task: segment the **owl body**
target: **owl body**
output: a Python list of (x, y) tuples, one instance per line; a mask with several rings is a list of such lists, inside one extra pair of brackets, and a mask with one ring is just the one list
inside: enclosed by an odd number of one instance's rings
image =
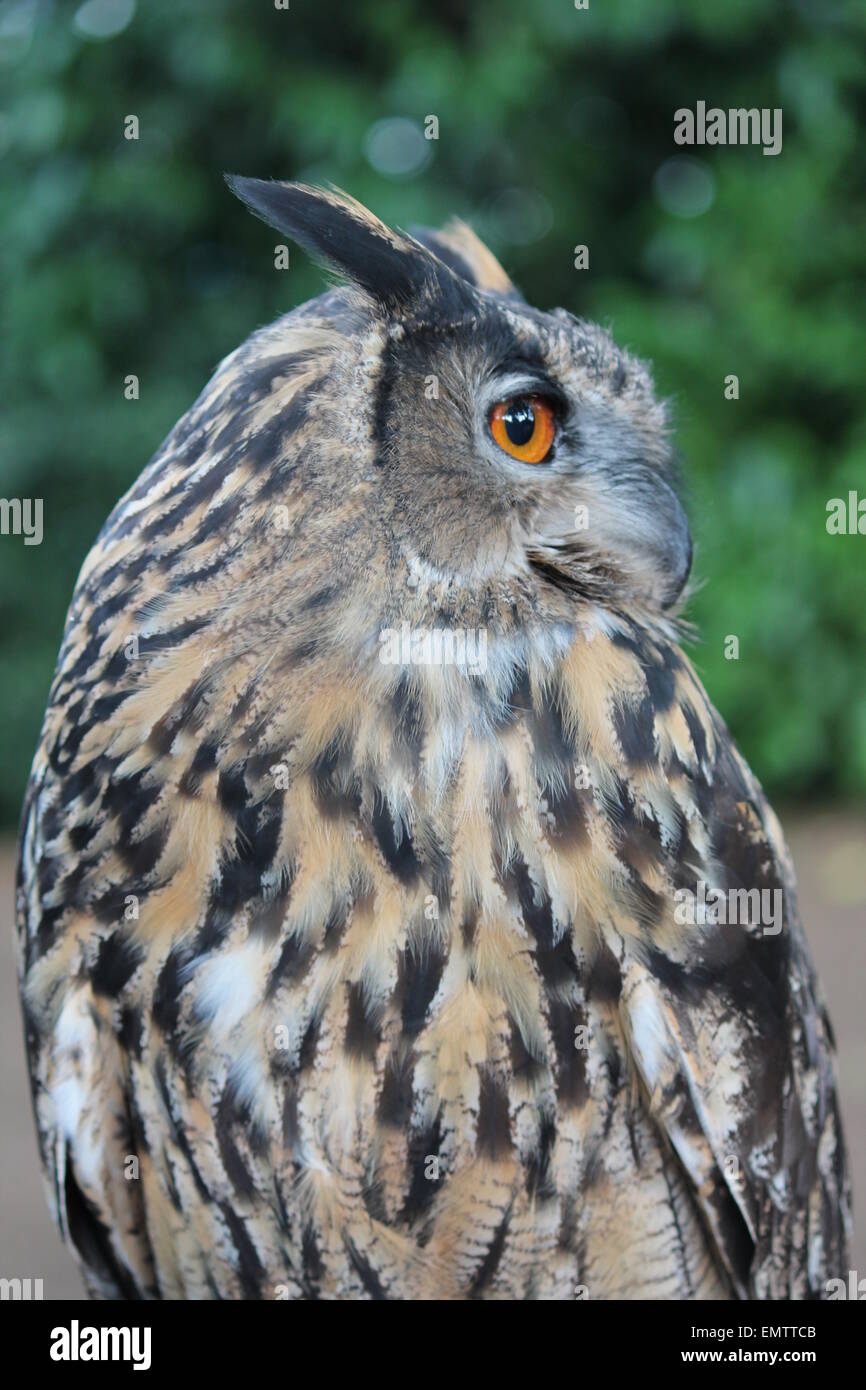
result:
[[(406, 238), (340, 195), (242, 180), (241, 196), (351, 280), (257, 333), (226, 361), (106, 524), (76, 587), (22, 822), (19, 909), (22, 990), (37, 1123), (51, 1203), (94, 1295), (136, 1298), (586, 1298), (817, 1297), (846, 1264), (848, 1193), (828, 1025), (798, 919), (793, 875), (778, 825), (678, 643), (676, 607), (692, 559), (686, 521), (676, 497), (664, 416), (645, 370), (592, 325), (530, 309), (467, 228)], [(694, 901), (755, 902), (780, 902), (780, 915), (690, 913)], [(554, 443), (541, 461), (524, 461), (548, 409)], [(488, 432), (500, 402), (515, 401), (501, 439)]]

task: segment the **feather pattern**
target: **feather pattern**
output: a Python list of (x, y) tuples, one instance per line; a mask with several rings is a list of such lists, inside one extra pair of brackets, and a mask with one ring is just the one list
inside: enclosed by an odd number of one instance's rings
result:
[[(186, 1298), (808, 1298), (845, 1267), (849, 1200), (829, 1025), (801, 928), (790, 861), (777, 823), (680, 647), (670, 606), (672, 510), (664, 419), (643, 369), (592, 326), (528, 309), (468, 229), (408, 241), (371, 218), (377, 256), (368, 274), (262, 329), (227, 359), (106, 523), (76, 586), (22, 819), (18, 907), (22, 988), (36, 1117), (50, 1201), (95, 1296)], [(472, 451), (468, 399), (515, 360), (538, 362), (580, 402), (581, 467), (564, 464), (532, 487), (454, 463)], [(708, 891), (780, 893), (780, 926), (679, 920), (678, 901)], [(385, 630), (399, 644), (439, 630), (484, 633), (484, 662), (382, 659)], [(408, 299), (396, 317), (373, 284), (391, 236)], [(587, 499), (601, 529), (580, 536), (562, 520)], [(441, 393), (425, 416), (417, 385), (433, 372)], [(668, 532), (644, 506), (650, 469)], [(607, 458), (616, 472), (626, 522), (612, 508)]]

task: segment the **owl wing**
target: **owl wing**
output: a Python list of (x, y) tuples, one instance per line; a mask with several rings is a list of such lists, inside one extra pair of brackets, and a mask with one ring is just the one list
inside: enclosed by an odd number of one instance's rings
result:
[(124, 1084), (125, 1064), (106, 1003), (83, 972), (65, 991), (51, 1028), (42, 1026), (47, 1011), (50, 1015), (65, 965), (75, 971), (76, 925), (60, 941), (51, 939), (55, 923), (62, 910), (52, 896), (59, 864), (45, 846), (52, 832), (51, 781), (43, 767), (34, 774), (22, 815), (17, 902), (19, 957), (29, 1074), (48, 1204), (64, 1239), (78, 1259), (90, 1296), (111, 1299), (138, 1299), (154, 1292), (153, 1263), (146, 1231), (135, 1149)]
[[(103, 1297), (147, 1297), (164, 1288), (207, 1287), (207, 1274), (182, 1253), (195, 1239), (171, 1180), (157, 1182), (157, 1173), (186, 1162), (185, 1137), (173, 1119), (159, 1027), (172, 1012), (158, 988), (163, 965), (178, 992), (172, 943), (204, 916), (222, 853), (235, 856), (234, 815), (219, 804), (217, 750), (237, 761), (233, 737), (243, 718), (254, 724), (259, 657), (241, 655), (229, 675), (215, 631), (228, 604), (261, 587), (261, 546), (239, 539), (247, 524), (254, 533), (260, 516), (244, 489), (263, 485), (248, 466), (253, 453), (268, 470), (268, 488), (295, 464), (274, 458), (273, 430), (287, 451), (307, 418), (297, 399), (333, 349), (336, 333), (308, 307), (254, 336), (226, 360), (111, 515), (84, 565), (71, 606), (21, 821), (17, 902), (19, 970), (33, 1099), (49, 1202), (64, 1237), (78, 1255), (90, 1292)], [(220, 787), (226, 805), (234, 808), (236, 785), (229, 770)], [(227, 509), (232, 519), (231, 544), (213, 518)], [(170, 752), (176, 736), (183, 750), (177, 758)]]
[[(850, 1226), (850, 1198), (833, 1060), (833, 1036), (798, 914), (792, 866), (776, 819), (687, 662), (666, 654), (659, 665), (644, 658), (645, 688), (630, 708), (635, 721), (643, 710), (643, 727), (655, 748), (635, 779), (651, 790), (643, 797), (623, 798), (613, 818), (621, 852), (644, 907), (644, 931), (614, 931), (624, 972), (620, 1006), (626, 1040), (650, 1111), (686, 1172), (719, 1260), (738, 1296), (772, 1299), (821, 1297), (827, 1280), (845, 1268)], [(653, 843), (645, 833), (654, 796), (659, 820), (670, 822), (673, 797), (673, 832), (662, 857), (679, 908), (671, 922), (657, 885), (629, 845)], [(619, 729), (631, 758), (641, 758), (640, 737), (625, 705), (618, 714)], [(711, 920), (701, 923), (700, 896), (712, 888), (725, 895), (707, 905)], [(663, 770), (665, 793), (653, 773)], [(629, 751), (628, 728), (637, 735)], [(672, 681), (660, 679), (666, 665)]]

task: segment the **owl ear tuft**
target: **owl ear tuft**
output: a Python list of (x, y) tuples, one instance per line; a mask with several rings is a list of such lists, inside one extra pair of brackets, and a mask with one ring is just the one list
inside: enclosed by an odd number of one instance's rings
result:
[(443, 229), (412, 228), (413, 236), (432, 251), (457, 274), (482, 291), (490, 291), (523, 302), (523, 297), (491, 251), (469, 226), (460, 219), (454, 218)]
[(425, 302), (437, 312), (453, 314), (466, 307), (469, 288), (435, 255), (413, 238), (390, 229), (356, 200), (338, 190), (327, 190), (289, 182), (269, 181), (226, 174), (227, 185), (255, 215), (302, 246), (313, 257), (361, 287), (389, 309), (411, 310), (416, 315), (423, 313)]

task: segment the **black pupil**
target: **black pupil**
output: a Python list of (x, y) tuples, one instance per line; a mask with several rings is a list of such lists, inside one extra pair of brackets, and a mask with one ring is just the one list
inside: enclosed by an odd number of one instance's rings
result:
[(535, 415), (530, 401), (522, 398), (516, 398), (509, 406), (503, 417), (506, 432), (510, 441), (516, 446), (520, 447), (526, 445), (531, 440), (535, 427)]

